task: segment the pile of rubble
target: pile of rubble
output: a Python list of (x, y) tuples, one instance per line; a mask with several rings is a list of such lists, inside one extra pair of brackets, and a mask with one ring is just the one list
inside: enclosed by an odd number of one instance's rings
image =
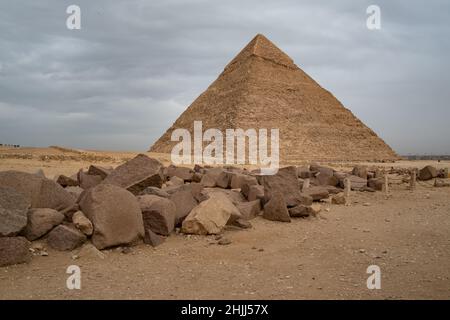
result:
[(374, 192), (382, 189), (385, 180), (381, 171), (374, 171), (362, 166), (355, 167), (351, 173), (339, 172), (327, 167), (313, 164), (308, 167), (298, 167), (292, 166), (281, 168), (276, 175), (263, 175), (257, 170), (251, 171), (233, 167), (203, 167), (196, 165), (193, 169), (173, 166), (165, 167), (158, 161), (141, 154), (114, 169), (91, 165), (87, 171), (81, 170), (72, 177), (61, 175), (52, 180), (48, 179), (42, 174), (33, 174), (16, 171), (0, 171), (0, 266), (29, 262), (36, 248), (31, 242), (37, 240), (46, 241), (48, 246), (56, 250), (71, 251), (90, 241), (97, 250), (121, 246), (131, 246), (142, 241), (156, 247), (175, 231), (182, 233), (204, 235), (222, 233), (225, 227), (250, 228), (252, 219), (258, 216), (273, 221), (290, 222), (292, 218), (304, 218), (316, 215), (320, 210), (313, 202), (330, 198), (334, 204), (346, 204), (346, 195), (343, 189)]

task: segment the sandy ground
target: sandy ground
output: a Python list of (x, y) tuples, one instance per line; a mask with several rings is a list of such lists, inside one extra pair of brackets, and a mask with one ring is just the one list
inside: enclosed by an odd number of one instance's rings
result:
[[(353, 193), (350, 207), (322, 203), (323, 210), (318, 218), (296, 219), (290, 223), (272, 222), (259, 218), (252, 220), (253, 228), (246, 230), (226, 230), (224, 234), (233, 243), (220, 247), (213, 236), (204, 237), (173, 234), (161, 246), (154, 248), (142, 244), (135, 247), (127, 255), (116, 249), (104, 251), (105, 259), (84, 257), (74, 260), (71, 253), (48, 250), (49, 256), (35, 256), (30, 264), (0, 268), (0, 299), (450, 299), (450, 188), (433, 188), (427, 183), (420, 183), (415, 191), (408, 190), (406, 184), (393, 184), (389, 198), (382, 193)], [(41, 167), (49, 177), (58, 173), (71, 174), (91, 163), (82, 161), (0, 158), (0, 170), (14, 169), (33, 172)], [(78, 265), (81, 269), (82, 290), (69, 290), (66, 286), (68, 265)], [(371, 264), (381, 268), (381, 290), (367, 290), (366, 281), (369, 276), (366, 271)], [(132, 157), (135, 153), (107, 153), (115, 159), (99, 163), (105, 165), (117, 165), (125, 158)], [(381, 166), (420, 167), (430, 161), (402, 161), (395, 164), (376, 164)], [(27, 151), (33, 154), (53, 152), (65, 152), (51, 149)], [(450, 162), (432, 163), (450, 167)], [(0, 154), (8, 152), (0, 149)], [(167, 160), (162, 154), (160, 159)]]

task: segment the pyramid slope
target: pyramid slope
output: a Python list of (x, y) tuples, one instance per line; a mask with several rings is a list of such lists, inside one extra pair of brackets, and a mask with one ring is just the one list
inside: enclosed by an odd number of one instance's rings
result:
[(394, 160), (399, 158), (394, 151), (370, 129), (366, 126), (347, 109), (329, 92), (323, 88), (293, 63), (293, 60), (262, 35), (257, 35), (226, 67), (216, 81), (192, 103), (158, 141), (151, 147), (150, 151), (157, 152), (170, 153), (176, 142), (170, 142), (171, 132), (177, 128), (186, 128), (193, 132), (193, 121), (203, 121), (203, 129), (216, 128), (223, 130), (230, 128), (268, 128), (278, 128), (280, 132), (280, 160), (285, 163), (304, 161), (335, 161)]

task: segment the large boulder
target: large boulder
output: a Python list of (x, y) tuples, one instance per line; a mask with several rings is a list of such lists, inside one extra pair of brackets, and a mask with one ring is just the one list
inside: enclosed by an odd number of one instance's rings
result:
[(163, 190), (157, 187), (147, 187), (147, 188), (142, 191), (141, 191), (139, 195), (155, 195), (160, 197), (169, 198), (170, 196), (170, 194)]
[(347, 200), (344, 193), (340, 193), (334, 195), (331, 200), (332, 204), (343, 205), (347, 204)]
[(312, 196), (309, 195), (304, 193), (301, 193), (300, 196), (300, 200), (299, 204), (303, 205), (308, 206), (312, 205), (314, 200), (313, 200)]
[(340, 188), (328, 185), (325, 185), (327, 186), (323, 186), (326, 188), (330, 195), (337, 194), (343, 191), (342, 190), (341, 188)]
[(92, 188), (101, 183), (103, 180), (102, 176), (98, 175), (93, 175), (85, 173), (82, 169), (78, 172), (77, 176), (78, 182), (80, 187), (85, 190)]
[(86, 240), (86, 236), (80, 231), (71, 225), (59, 225), (52, 230), (49, 234), (47, 238), (47, 242), (50, 247), (56, 250), (63, 251), (67, 251), (75, 249), (81, 246)]
[(268, 202), (264, 207), (263, 218), (273, 221), (291, 222), (290, 216), (288, 210), (286, 206), (286, 200), (281, 192), (274, 192)]
[(48, 233), (51, 229), (58, 225), (62, 223), (65, 217), (64, 215), (53, 209), (45, 208), (35, 208), (28, 211), (28, 221), (26, 226), (22, 233), (28, 240), (32, 241), (37, 239)]
[(4, 171), (0, 173), (0, 186), (12, 188), (29, 200), (32, 208), (50, 208), (59, 211), (65, 211), (73, 207), (75, 203), (74, 198), (62, 187), (54, 181), (32, 174), (16, 171)]
[(29, 249), (31, 244), (26, 238), (22, 237), (0, 237), (0, 267), (22, 263), (26, 263), (30, 261), (32, 257)]
[(18, 235), (21, 230), (26, 226), (27, 222), (27, 212), (30, 205), (30, 201), (24, 196), (22, 194), (11, 188), (5, 187), (0, 187), (0, 237), (7, 236), (13, 236)]
[(184, 184), (184, 180), (176, 176), (172, 176), (166, 184), (166, 185), (170, 187), (173, 186), (179, 186)]
[(256, 177), (250, 175), (237, 172), (236, 173), (232, 173), (232, 175), (230, 183), (230, 187), (233, 189), (239, 189), (243, 190), (246, 189), (243, 193), (247, 193), (250, 186), (253, 185), (257, 185), (258, 183)]
[(259, 200), (263, 201), (264, 197), (264, 187), (260, 185), (252, 185), (248, 187), (247, 200), (250, 201)]
[(81, 210), (94, 225), (94, 231), (92, 237), (93, 244), (99, 249), (125, 244), (129, 244), (139, 240), (144, 236), (144, 228), (141, 210), (138, 202), (135, 196), (125, 189), (109, 184), (101, 184), (88, 190), (79, 203)]
[(317, 186), (313, 187), (310, 187), (304, 190), (303, 190), (302, 194), (305, 195), (309, 196), (314, 200), (312, 201), (317, 201), (328, 198), (330, 195), (327, 188), (323, 186)]
[(241, 203), (246, 201), (246, 200), (242, 194), (238, 190), (232, 189), (228, 189), (208, 188), (204, 188), (202, 192), (203, 195), (205, 195), (205, 199), (210, 197), (209, 196), (213, 193), (215, 193), (219, 192), (225, 194), (231, 201), (234, 205), (237, 205)]
[(297, 170), (297, 174), (299, 178), (303, 179), (307, 179), (312, 178), (314, 177), (314, 173), (310, 171), (308, 167), (298, 167)]
[[(231, 203), (237, 207), (240, 204), (245, 202), (246, 201), (242, 194), (237, 190), (224, 189), (214, 188), (203, 188), (205, 189), (201, 192), (205, 195), (205, 200), (209, 198), (213, 195), (217, 193), (220, 193), (226, 196), (231, 202)], [(234, 210), (231, 215), (228, 221), (228, 224), (232, 224), (235, 220), (242, 218), (242, 217), (239, 210)]]
[(437, 177), (438, 173), (435, 167), (429, 165), (421, 169), (418, 173), (418, 179), (424, 181), (432, 179)]
[(320, 186), (336, 186), (339, 184), (339, 180), (332, 172), (331, 174), (327, 171), (323, 171), (325, 172), (318, 172), (313, 182)]
[(265, 191), (265, 202), (269, 201), (274, 193), (278, 192), (283, 194), (286, 202), (286, 206), (291, 207), (298, 205), (301, 201), (300, 196), (299, 182), (297, 178), (297, 168), (293, 166), (288, 166), (290, 167), (285, 167), (278, 170), (277, 174), (273, 175), (261, 176), (260, 178)]
[(449, 171), (448, 168), (442, 168), (438, 170), (437, 171), (437, 177), (440, 178), (446, 179), (450, 177), (449, 175)]
[(161, 244), (165, 241), (165, 237), (157, 234), (150, 229), (146, 229), (145, 237), (143, 242), (152, 246), (155, 247)]
[(181, 224), (182, 222), (191, 211), (195, 207), (198, 205), (198, 198), (200, 198), (203, 187), (200, 183), (192, 183), (191, 184), (182, 186), (178, 188), (168, 189), (169, 199), (174, 203), (176, 207), (175, 218), (175, 225)]
[(141, 191), (150, 186), (154, 186), (161, 188), (163, 181), (163, 166), (158, 160), (151, 158), (143, 154), (139, 154), (139, 155), (119, 166), (115, 169), (103, 180), (103, 184), (112, 184), (126, 189), (136, 195), (138, 195)]
[(148, 229), (158, 234), (168, 236), (172, 232), (174, 228), (175, 220), (176, 206), (174, 202), (166, 198), (160, 197), (153, 195), (138, 196), (138, 200), (142, 213), (144, 226), (146, 234)]
[(303, 190), (302, 194), (306, 195), (311, 197), (313, 201), (317, 201), (328, 198), (329, 196), (329, 192), (327, 188), (323, 186), (314, 186)]
[(381, 191), (383, 187), (384, 182), (384, 178), (371, 178), (373, 179), (369, 179), (367, 183), (368, 187), (369, 187), (375, 190)]
[(335, 170), (331, 168), (324, 166), (322, 166), (314, 163), (310, 165), (310, 171), (315, 175), (321, 173), (328, 176), (332, 176)]
[(259, 185), (257, 180), (256, 177), (250, 176), (246, 176), (245, 178), (241, 180), (241, 186), (240, 188), (243, 195), (248, 199), (249, 197), (250, 191), (252, 187), (257, 186)]
[(354, 175), (347, 175), (344, 179), (340, 180), (340, 187), (343, 188), (345, 187), (345, 179), (349, 179), (349, 180), (351, 184), (351, 190), (359, 191), (360, 190), (363, 188), (367, 187), (367, 179), (362, 178)]
[(311, 164), (310, 169), (312, 174), (311, 179), (311, 184), (320, 186), (323, 185), (329, 185), (334, 186), (338, 185), (339, 181), (334, 175), (335, 170), (331, 168), (315, 164)]
[(104, 167), (96, 165), (90, 165), (87, 173), (90, 175), (99, 176), (103, 179), (102, 180), (106, 178), (113, 170), (112, 167)]
[(188, 216), (184, 220), (182, 224), (182, 232), (186, 233), (206, 235), (207, 234), (217, 234), (221, 232), (229, 220), (232, 215), (240, 216), (239, 211), (228, 198), (224, 193), (218, 192), (216, 193), (211, 193), (209, 199), (202, 202), (190, 212)]
[(85, 190), (78, 186), (73, 186), (75, 187), (66, 187), (65, 190), (67, 192), (77, 201), (83, 192)]
[(243, 219), (250, 220), (256, 217), (260, 214), (261, 208), (261, 202), (260, 199), (248, 202), (243, 202), (236, 205)]
[(450, 187), (450, 179), (446, 179), (438, 178), (440, 179), (436, 179), (435, 182), (434, 186), (437, 187)]
[(222, 171), (218, 176), (216, 180), (216, 186), (222, 188), (226, 189), (230, 187), (231, 183), (231, 180), (233, 173), (228, 171)]
[(165, 169), (165, 175), (169, 178), (176, 176), (182, 179), (186, 182), (190, 182), (193, 180), (194, 172), (192, 169), (185, 167), (177, 167), (173, 165), (171, 165)]
[(209, 169), (208, 169), (204, 175), (203, 175), (200, 183), (205, 187), (216, 187), (217, 185), (217, 180), (224, 170), (223, 168), (211, 168)]
[(298, 205), (298, 206), (290, 208), (288, 209), (290, 217), (295, 218), (300, 218), (309, 217), (311, 213), (310, 211), (310, 207), (303, 205)]
[(352, 175), (354, 175), (364, 179), (368, 179), (368, 170), (367, 166), (355, 166), (352, 171)]
[(203, 185), (200, 183), (188, 183), (183, 185), (177, 186), (173, 186), (167, 187), (163, 189), (161, 189), (169, 194), (169, 196), (175, 193), (182, 191), (190, 191), (191, 193), (196, 199), (202, 195)]
[(79, 186), (79, 182), (75, 179), (71, 177), (69, 177), (65, 175), (59, 175), (56, 180), (56, 182), (64, 188), (69, 187)]
[(181, 188), (170, 195), (169, 199), (174, 203), (176, 208), (175, 215), (175, 224), (177, 225), (181, 223), (187, 216), (192, 209), (197, 206), (198, 202), (192, 193), (192, 191), (186, 188)]

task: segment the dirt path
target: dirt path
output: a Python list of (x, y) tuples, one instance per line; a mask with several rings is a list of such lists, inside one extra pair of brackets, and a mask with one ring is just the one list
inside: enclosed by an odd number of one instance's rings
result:
[[(373, 299), (450, 299), (450, 188), (432, 189), (421, 186), (413, 193), (399, 187), (394, 188), (392, 197), (388, 200), (380, 193), (355, 193), (350, 207), (322, 204), (331, 211), (323, 211), (320, 218), (302, 219), (295, 220), (291, 223), (275, 223), (258, 218), (252, 221), (254, 227), (249, 230), (228, 230), (224, 235), (233, 241), (227, 246), (217, 246), (214, 237), (205, 237), (174, 235), (156, 249), (143, 245), (136, 246), (131, 253), (124, 254), (116, 250), (106, 251), (106, 258), (81, 258), (73, 260), (70, 253), (49, 250), (49, 257), (35, 257), (29, 265), (12, 266), (0, 269), (0, 299), (74, 299), (249, 299)], [(66, 268), (73, 264), (80, 266), (82, 274), (82, 290), (68, 290), (66, 286)], [(381, 268), (381, 290), (368, 290), (366, 286), (366, 268), (373, 263)]]

